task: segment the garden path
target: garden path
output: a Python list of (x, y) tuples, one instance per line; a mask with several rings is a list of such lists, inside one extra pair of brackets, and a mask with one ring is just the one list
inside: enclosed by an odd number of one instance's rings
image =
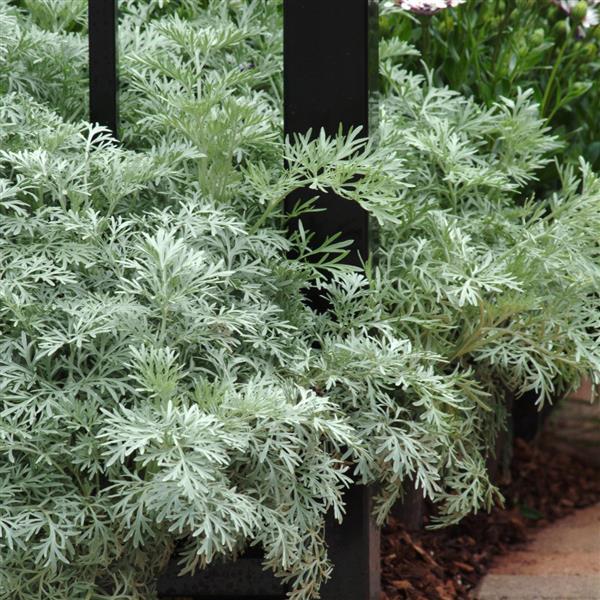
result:
[[(600, 504), (579, 511), (535, 533), (529, 543), (499, 559), (483, 580), (475, 596), (479, 600), (600, 600)], [(589, 403), (589, 389), (584, 388), (570, 398), (552, 417), (549, 426), (554, 429), (558, 446), (563, 446), (593, 464), (600, 465), (600, 405)]]
[(578, 511), (572, 515), (538, 532), (526, 546), (499, 559), (484, 579), (476, 596), (477, 600), (600, 600), (600, 504)]

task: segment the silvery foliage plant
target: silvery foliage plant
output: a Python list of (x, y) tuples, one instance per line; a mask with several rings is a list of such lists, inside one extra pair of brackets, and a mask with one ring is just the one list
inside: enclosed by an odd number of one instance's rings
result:
[[(555, 148), (526, 92), (486, 109), (401, 68), (408, 46), (388, 41), (382, 48), (383, 103), (379, 146), (366, 143), (357, 131), (331, 139), (322, 135), (283, 140), (281, 109), (281, 22), (277, 2), (124, 0), (121, 26), (122, 143), (116, 145), (106, 130), (85, 122), (87, 49), (84, 0), (0, 0), (0, 596), (4, 600), (147, 600), (156, 597), (155, 579), (174, 556), (185, 573), (238, 555), (253, 544), (264, 550), (264, 564), (289, 584), (294, 600), (314, 599), (331, 570), (322, 534), (325, 513), (344, 518), (343, 491), (353, 481), (378, 484), (377, 518), (381, 522), (406, 485), (415, 486), (439, 507), (439, 524), (451, 523), (500, 499), (486, 472), (486, 460), (505, 421), (504, 394), (536, 390), (544, 403), (598, 369), (600, 182), (583, 162), (579, 173), (564, 169), (555, 195), (536, 199), (523, 192)], [(368, 209), (377, 228), (378, 246), (363, 270), (343, 266), (347, 242), (334, 236), (316, 249), (306, 229), (289, 236), (281, 202), (294, 190), (309, 187), (314, 197), (296, 208), (297, 215), (314, 209), (319, 194), (330, 189)], [(328, 297), (331, 310), (317, 315), (304, 300), (309, 289)]]

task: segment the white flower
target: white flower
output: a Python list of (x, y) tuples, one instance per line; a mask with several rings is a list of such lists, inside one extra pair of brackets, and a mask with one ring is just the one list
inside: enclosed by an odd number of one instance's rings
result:
[(464, 3), (467, 0), (396, 0), (397, 5), (403, 10), (415, 13), (429, 15), (444, 9), (454, 7)]
[(596, 26), (600, 23), (600, 17), (596, 9), (589, 9), (584, 20), (581, 25), (584, 29)]
[[(578, 31), (579, 35), (584, 35), (586, 29), (596, 26), (600, 23), (600, 16), (597, 8), (600, 4), (600, 0), (587, 0), (588, 8), (584, 19), (580, 24)], [(579, 0), (553, 0), (554, 4), (558, 5), (565, 12), (570, 15), (574, 8), (578, 4)]]

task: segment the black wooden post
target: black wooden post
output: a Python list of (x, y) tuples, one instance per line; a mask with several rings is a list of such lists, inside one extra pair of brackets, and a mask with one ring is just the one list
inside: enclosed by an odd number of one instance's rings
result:
[[(329, 0), (322, 2), (311, 0), (284, 0), (284, 106), (286, 135), (306, 133), (310, 128), (316, 136), (322, 127), (328, 135), (336, 135), (341, 124), (343, 129), (362, 126), (364, 136), (376, 128), (377, 109), (378, 53), (377, 49), (378, 13), (376, 0)], [(303, 216), (303, 225), (315, 234), (315, 243), (322, 242), (327, 236), (339, 232), (354, 242), (348, 260), (353, 264), (360, 264), (360, 257), (366, 259), (368, 252), (368, 214), (358, 205), (340, 198), (331, 193), (320, 199), (320, 206), (327, 208), (327, 212)], [(285, 204), (290, 211), (298, 197), (294, 194)]]
[(90, 121), (108, 127), (117, 139), (119, 122), (118, 115), (118, 82), (117, 59), (118, 42), (117, 33), (118, 11), (117, 0), (88, 0), (89, 73), (90, 113)]
[[(378, 0), (284, 0), (284, 50), (285, 134), (306, 133), (310, 128), (316, 136), (322, 127), (329, 135), (335, 135), (341, 125), (344, 130), (362, 125), (365, 136), (376, 131), (378, 65), (377, 46)], [(328, 518), (326, 537), (334, 567), (333, 577), (322, 589), (322, 600), (380, 600), (379, 531), (372, 519), (372, 490), (356, 485), (347, 491), (345, 498), (347, 512), (342, 525)], [(165, 598), (185, 595), (209, 600), (282, 598), (285, 591), (271, 574), (262, 571), (260, 557), (251, 553), (234, 563), (213, 566), (191, 577), (179, 577), (173, 563), (158, 583), (159, 594)], [(326, 211), (302, 217), (303, 225), (314, 233), (314, 243), (318, 243), (328, 236), (339, 232), (353, 243), (347, 261), (358, 266), (367, 257), (369, 249), (369, 225), (367, 213), (359, 206), (329, 193), (320, 198), (320, 204)], [(286, 200), (286, 209), (291, 210), (296, 202), (308, 192), (301, 191)], [(315, 297), (312, 301), (317, 308), (325, 309)]]
[[(284, 0), (284, 105), (286, 135), (305, 133), (310, 129), (316, 136), (322, 128), (328, 135), (335, 135), (341, 126), (343, 130), (362, 125), (364, 135), (375, 133), (377, 124), (378, 54), (378, 4), (376, 0)], [(323, 587), (322, 600), (380, 600), (379, 532), (371, 517), (371, 489), (355, 485), (345, 495), (347, 514), (341, 526), (332, 520), (328, 523), (326, 534), (334, 569), (333, 578)], [(319, 207), (327, 210), (302, 217), (303, 226), (314, 233), (314, 243), (318, 244), (328, 236), (340, 232), (344, 238), (353, 240), (348, 262), (357, 265), (367, 258), (369, 247), (369, 230), (368, 215), (359, 205), (329, 193), (319, 198)], [(287, 198), (286, 207), (288, 212), (303, 195), (313, 196), (314, 192), (299, 193)], [(319, 298), (311, 298), (315, 308), (322, 310), (327, 309)]]

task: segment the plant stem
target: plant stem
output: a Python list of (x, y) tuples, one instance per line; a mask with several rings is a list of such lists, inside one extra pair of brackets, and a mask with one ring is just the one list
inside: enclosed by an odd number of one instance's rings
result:
[(560, 49), (548, 81), (544, 94), (542, 102), (540, 109), (540, 113), (543, 118), (545, 114), (546, 116), (547, 106), (550, 99), (552, 88), (562, 61), (563, 56), (567, 45), (567, 41), (565, 40), (562, 45)]

